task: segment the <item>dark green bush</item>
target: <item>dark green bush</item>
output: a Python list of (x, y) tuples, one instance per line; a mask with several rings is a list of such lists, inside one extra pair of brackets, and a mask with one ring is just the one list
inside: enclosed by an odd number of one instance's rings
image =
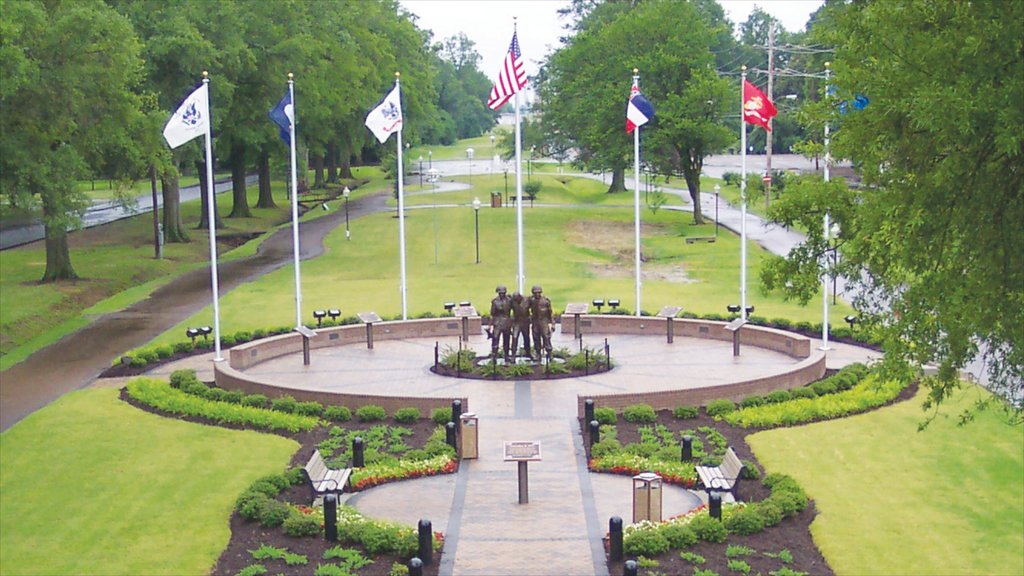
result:
[(268, 498), (261, 507), (260, 514), (260, 525), (266, 528), (280, 526), (292, 511), (289, 505), (279, 500)]
[(288, 481), (291, 486), (303, 484), (306, 482), (306, 477), (304, 471), (301, 467), (293, 467), (284, 473), (283, 475)]
[(227, 395), (227, 391), (220, 388), (214, 387), (209, 387), (206, 392), (205, 396), (208, 400), (215, 401), (224, 401), (225, 396)]
[(601, 425), (614, 425), (617, 421), (617, 417), (614, 409), (606, 407), (594, 409), (594, 417)]
[(154, 349), (154, 353), (155, 353), (158, 359), (166, 359), (171, 357), (174, 353), (173, 347), (164, 345), (166, 346), (159, 346)]
[(315, 516), (303, 514), (292, 509), (282, 523), (282, 528), (286, 535), (293, 537), (305, 537), (318, 536), (321, 532), (320, 522)]
[(742, 471), (742, 478), (746, 480), (756, 480), (760, 479), (761, 475), (760, 471), (754, 462), (747, 460), (742, 460), (744, 467)]
[(740, 535), (749, 535), (758, 533), (764, 529), (764, 521), (760, 514), (757, 513), (753, 506), (746, 506), (733, 512), (725, 517), (723, 523), (725, 527), (729, 532)]
[(422, 461), (427, 459), (432, 456), (424, 449), (412, 449), (405, 452), (402, 457), (403, 460), (416, 461)]
[(401, 423), (413, 423), (420, 419), (421, 414), (418, 408), (413, 407), (399, 408), (393, 416), (395, 421)]
[(250, 489), (246, 491), (236, 500), (235, 509), (242, 518), (252, 521), (258, 520), (265, 501), (269, 500), (268, 496), (261, 492)]
[(774, 526), (781, 522), (784, 516), (782, 509), (775, 503), (770, 500), (767, 500), (749, 505), (755, 509), (757, 513), (761, 518), (765, 527), (769, 527)]
[(770, 320), (771, 325), (779, 329), (788, 330), (792, 327), (792, 323), (788, 318), (774, 318)]
[(271, 400), (271, 409), (276, 411), (288, 413), (295, 413), (298, 403), (293, 397), (287, 395)]
[(706, 411), (708, 415), (713, 417), (722, 415), (734, 411), (736, 408), (735, 404), (729, 400), (721, 399), (723, 400), (716, 400), (709, 402), (706, 407)]
[(236, 390), (237, 391), (226, 391), (222, 398), (222, 402), (223, 401), (235, 404), (240, 404), (244, 397), (244, 393)]
[(317, 417), (322, 415), (324, 411), (323, 405), (315, 401), (309, 401), (297, 403), (294, 412), (297, 414)]
[(199, 382), (199, 381), (194, 370), (189, 369), (187, 370), (176, 370), (170, 375), (169, 382), (170, 386), (174, 388), (181, 388), (188, 383)]
[(239, 331), (234, 334), (234, 339), (236, 343), (243, 343), (251, 341), (253, 338), (252, 333), (247, 331)]
[(674, 419), (690, 419), (697, 418), (699, 414), (699, 408), (695, 406), (679, 406), (674, 409), (673, 413)]
[(184, 354), (191, 353), (195, 348), (191, 341), (186, 342), (179, 342), (174, 344), (173, 349), (175, 353), (179, 353)]
[(763, 404), (764, 400), (761, 396), (757, 395), (753, 395), (745, 397), (741, 400), (740, 405), (741, 408), (745, 408), (759, 406)]
[(222, 335), (221, 340), (221, 345), (225, 348), (233, 346), (237, 343), (233, 335)]
[(445, 426), (452, 418), (452, 412), (451, 408), (438, 408), (431, 411), (431, 421), (438, 425)]
[(124, 358), (128, 358), (128, 365), (134, 368), (142, 368), (146, 366), (148, 362), (145, 358), (140, 355), (134, 356), (127, 356), (123, 357), (122, 362), (124, 362)]
[(626, 407), (623, 411), (623, 417), (627, 422), (636, 423), (652, 423), (657, 421), (657, 415), (652, 406), (645, 404), (634, 404)]
[(763, 398), (766, 403), (778, 403), (790, 400), (792, 396), (788, 390), (776, 390), (767, 394)]
[(837, 389), (835, 382), (830, 378), (825, 378), (810, 385), (813, 390), (820, 396), (836, 393)]
[(671, 549), (682, 549), (697, 544), (698, 538), (696, 534), (689, 526), (675, 523), (669, 523), (661, 527), (659, 531), (669, 543)]
[(281, 490), (276, 483), (272, 482), (265, 477), (264, 478), (258, 479), (251, 484), (248, 490), (261, 493), (270, 498), (276, 497)]
[(327, 406), (324, 410), (323, 417), (335, 422), (346, 422), (352, 419), (351, 410), (345, 406)]
[(267, 333), (265, 329), (260, 328), (252, 331), (252, 340), (260, 339), (266, 337)]
[(807, 507), (807, 497), (801, 492), (779, 491), (772, 494), (766, 501), (775, 504), (782, 512), (787, 517), (797, 514)]
[(365, 405), (358, 408), (355, 414), (357, 419), (361, 422), (371, 422), (384, 420), (387, 416), (385, 409), (378, 405)]
[(805, 387), (794, 388), (790, 392), (792, 399), (803, 398), (808, 398), (812, 399), (817, 397), (818, 395), (812, 387), (803, 386)]
[(622, 449), (621, 444), (616, 438), (605, 438), (594, 444), (591, 448), (591, 456), (597, 458), (617, 453)]
[(282, 491), (290, 487), (291, 483), (289, 477), (284, 473), (279, 474), (272, 474), (266, 475), (258, 479), (257, 481), (264, 481), (274, 486), (278, 492)]
[(794, 324), (794, 329), (799, 332), (806, 333), (814, 333), (814, 326), (809, 322), (805, 321), (801, 321)]
[(251, 394), (243, 397), (241, 404), (247, 406), (258, 408), (266, 408), (268, 400), (266, 396), (261, 394)]
[(408, 557), (414, 554), (418, 545), (416, 533), (399, 525), (387, 522), (367, 521), (356, 526), (354, 532), (355, 539), (363, 545), (369, 554), (394, 554), (404, 557)]
[(666, 537), (657, 530), (638, 530), (625, 535), (623, 541), (623, 549), (626, 554), (632, 556), (642, 556), (651, 557), (666, 553), (670, 548), (670, 544)]
[(773, 490), (779, 489), (782, 490), (801, 490), (799, 484), (790, 476), (779, 473), (772, 473), (767, 475), (766, 475), (762, 483), (767, 487)]
[(181, 390), (190, 395), (206, 398), (210, 388), (197, 380), (191, 382), (183, 383)]
[(709, 542), (718, 543), (724, 542), (727, 537), (728, 532), (723, 523), (707, 514), (700, 514), (692, 519), (689, 526), (700, 540)]

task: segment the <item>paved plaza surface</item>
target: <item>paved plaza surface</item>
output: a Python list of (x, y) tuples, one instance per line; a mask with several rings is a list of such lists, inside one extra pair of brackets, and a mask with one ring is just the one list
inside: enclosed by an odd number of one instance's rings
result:
[[(345, 501), (370, 517), (395, 520), (412, 526), (424, 518), (447, 537), (440, 563), (441, 575), (608, 575), (602, 541), (612, 515), (632, 521), (632, 478), (625, 476), (589, 473), (577, 418), (577, 395), (650, 391), (727, 384), (776, 373), (799, 361), (786, 355), (743, 345), (740, 357), (732, 357), (732, 342), (678, 337), (669, 345), (663, 333), (646, 336), (607, 335), (615, 369), (587, 377), (540, 381), (494, 381), (450, 378), (430, 373), (435, 342), (441, 347), (458, 347), (458, 339), (413, 339), (375, 342), (372, 351), (363, 343), (313, 350), (310, 366), (303, 366), (301, 353), (276, 358), (247, 369), (247, 374), (295, 388), (388, 395), (467, 396), (470, 411), (478, 416), (479, 459), (463, 460), (457, 474), (387, 484), (344, 496)], [(529, 503), (518, 504), (517, 464), (503, 461), (503, 441), (524, 440), (541, 442), (543, 460), (528, 464)], [(663, 518), (687, 512), (703, 503), (704, 492), (664, 485)], [(858, 347), (832, 343), (829, 352), (819, 351), (820, 341), (812, 343), (812, 354), (825, 354), (829, 369), (873, 358), (878, 354)], [(213, 380), (211, 353), (163, 366), (150, 374), (163, 377), (180, 368), (197, 368), (201, 379)], [(467, 345), (481, 354), (489, 353), (489, 340), (482, 334), (471, 335)], [(558, 330), (553, 336), (553, 346), (577, 349), (580, 343)], [(605, 335), (584, 336), (584, 346), (603, 348)]]

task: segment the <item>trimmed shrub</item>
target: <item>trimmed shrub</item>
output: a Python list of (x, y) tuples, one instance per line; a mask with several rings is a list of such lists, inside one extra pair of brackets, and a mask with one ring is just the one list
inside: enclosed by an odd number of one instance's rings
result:
[(664, 535), (661, 534), (659, 530), (638, 530), (626, 534), (623, 539), (623, 551), (627, 554), (633, 556), (645, 556), (650, 557), (659, 555), (667, 552), (670, 548), (670, 544)]
[(673, 413), (674, 419), (690, 419), (697, 418), (699, 414), (699, 408), (695, 406), (679, 406), (674, 409)]
[(331, 421), (340, 422), (346, 422), (352, 419), (352, 415), (351, 410), (345, 406), (327, 406), (324, 410), (323, 416)]
[(182, 384), (181, 390), (187, 394), (202, 398), (206, 398), (209, 388), (204, 384), (196, 380), (195, 381), (187, 382)]
[(189, 340), (188, 342), (179, 342), (174, 344), (173, 349), (175, 353), (179, 353), (184, 354), (191, 353), (195, 347)]
[(431, 421), (438, 425), (445, 426), (452, 419), (452, 412), (451, 408), (438, 408), (431, 411)]
[(282, 525), (289, 516), (292, 511), (289, 505), (275, 499), (267, 498), (261, 507), (260, 512), (260, 522), (261, 526), (268, 528)]
[(746, 480), (758, 480), (761, 476), (760, 471), (754, 462), (750, 460), (742, 460), (742, 464), (744, 465), (742, 472), (742, 478)]
[(723, 523), (707, 514), (700, 514), (692, 519), (689, 526), (700, 540), (709, 542), (718, 543), (724, 542), (727, 538), (728, 532)]
[(786, 401), (791, 399), (792, 395), (788, 390), (777, 390), (767, 394), (763, 398), (766, 403), (778, 403)]
[(835, 382), (830, 378), (826, 378), (812, 384), (811, 385), (812, 389), (820, 396), (836, 393), (837, 389)]
[(657, 419), (657, 414), (651, 406), (646, 404), (638, 404), (627, 406), (623, 411), (623, 417), (627, 422), (636, 423), (654, 423)]
[(761, 396), (757, 395), (753, 395), (745, 397), (741, 400), (740, 405), (741, 408), (745, 408), (757, 406), (764, 404), (764, 400)]
[(419, 409), (412, 407), (407, 407), (405, 408), (401, 408), (396, 411), (394, 415), (394, 421), (401, 423), (413, 423), (420, 419), (421, 415)]
[(813, 388), (805, 386), (803, 387), (795, 388), (790, 391), (791, 397), (792, 399), (805, 398), (816, 398), (818, 395)]
[(271, 405), (271, 409), (276, 411), (288, 413), (295, 413), (298, 405), (298, 403), (293, 397), (286, 395), (272, 400)]
[(173, 347), (164, 345), (166, 346), (160, 346), (155, 348), (154, 351), (158, 359), (166, 359), (171, 357), (174, 353)]
[(384, 420), (387, 416), (385, 409), (378, 405), (365, 405), (358, 408), (355, 414), (357, 419), (361, 422), (371, 422)]
[(614, 425), (617, 421), (617, 417), (614, 409), (606, 407), (596, 408), (594, 412), (594, 417), (601, 425)]
[(764, 521), (760, 514), (755, 510), (753, 506), (747, 506), (734, 511), (730, 514), (724, 517), (723, 524), (728, 531), (739, 535), (749, 535), (761, 532), (764, 528)]
[(672, 549), (682, 549), (696, 544), (698, 540), (696, 533), (687, 525), (676, 523), (668, 523), (659, 528), (661, 533), (668, 542)]
[(594, 458), (598, 458), (619, 452), (622, 449), (621, 444), (616, 438), (605, 438), (594, 444), (591, 448), (591, 456)]
[(770, 527), (779, 524), (784, 516), (782, 509), (775, 503), (770, 500), (767, 500), (750, 505), (761, 518), (765, 527)]
[(236, 404), (240, 404), (244, 396), (244, 392), (235, 390), (237, 391), (226, 391), (222, 398), (222, 401), (231, 403)]
[(294, 413), (307, 416), (319, 416), (323, 414), (324, 409), (323, 405), (315, 401), (309, 401), (307, 402), (303, 402), (297, 403), (295, 408)]
[(211, 387), (207, 389), (205, 396), (208, 400), (215, 401), (224, 401), (225, 396), (227, 395), (227, 391), (220, 388), (215, 387)]
[(261, 511), (265, 501), (269, 500), (268, 496), (261, 492), (251, 489), (246, 491), (236, 500), (235, 509), (241, 517), (247, 520), (254, 521), (260, 518)]
[(187, 369), (189, 370), (176, 370), (170, 375), (169, 382), (173, 388), (181, 388), (188, 383), (199, 382), (195, 370)]
[(282, 529), (288, 536), (295, 537), (305, 537), (318, 536), (321, 532), (320, 521), (314, 516), (304, 514), (291, 510), (287, 517), (282, 521)]
[(735, 403), (729, 400), (721, 399), (723, 400), (716, 400), (709, 402), (706, 407), (706, 411), (709, 416), (715, 417), (723, 415), (733, 411), (736, 409)]
[(268, 400), (266, 396), (261, 394), (251, 394), (243, 397), (241, 403), (244, 406), (259, 408), (266, 408)]

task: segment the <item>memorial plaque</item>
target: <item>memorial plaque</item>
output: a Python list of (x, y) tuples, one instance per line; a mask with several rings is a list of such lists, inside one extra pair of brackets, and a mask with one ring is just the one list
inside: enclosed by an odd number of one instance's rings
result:
[(568, 303), (564, 313), (574, 315), (583, 314), (587, 314), (589, 309), (589, 305), (585, 303)]
[(368, 324), (372, 323), (381, 322), (382, 320), (376, 312), (361, 312), (356, 315), (361, 321)]
[(657, 313), (657, 317), (673, 318), (678, 315), (682, 308), (678, 306), (665, 306)]
[(460, 306), (454, 309), (453, 312), (454, 316), (460, 318), (466, 318), (471, 317), (478, 316), (477, 312), (474, 306), (470, 305), (468, 306)]
[(504, 461), (517, 461), (521, 462), (532, 461), (541, 461), (541, 443), (533, 441), (504, 441)]
[(737, 331), (748, 322), (743, 318), (736, 318), (724, 327), (725, 329), (735, 333)]
[(316, 336), (316, 332), (304, 326), (299, 326), (294, 329), (305, 338), (312, 338)]

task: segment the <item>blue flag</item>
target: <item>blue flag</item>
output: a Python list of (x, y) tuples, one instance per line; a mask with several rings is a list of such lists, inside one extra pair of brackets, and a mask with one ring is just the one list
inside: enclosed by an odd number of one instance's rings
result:
[(285, 95), (273, 109), (269, 113), (270, 119), (276, 123), (280, 128), (280, 136), (285, 143), (290, 146), (290, 129), (294, 119), (293, 104), (291, 98), (290, 91), (286, 91)]

